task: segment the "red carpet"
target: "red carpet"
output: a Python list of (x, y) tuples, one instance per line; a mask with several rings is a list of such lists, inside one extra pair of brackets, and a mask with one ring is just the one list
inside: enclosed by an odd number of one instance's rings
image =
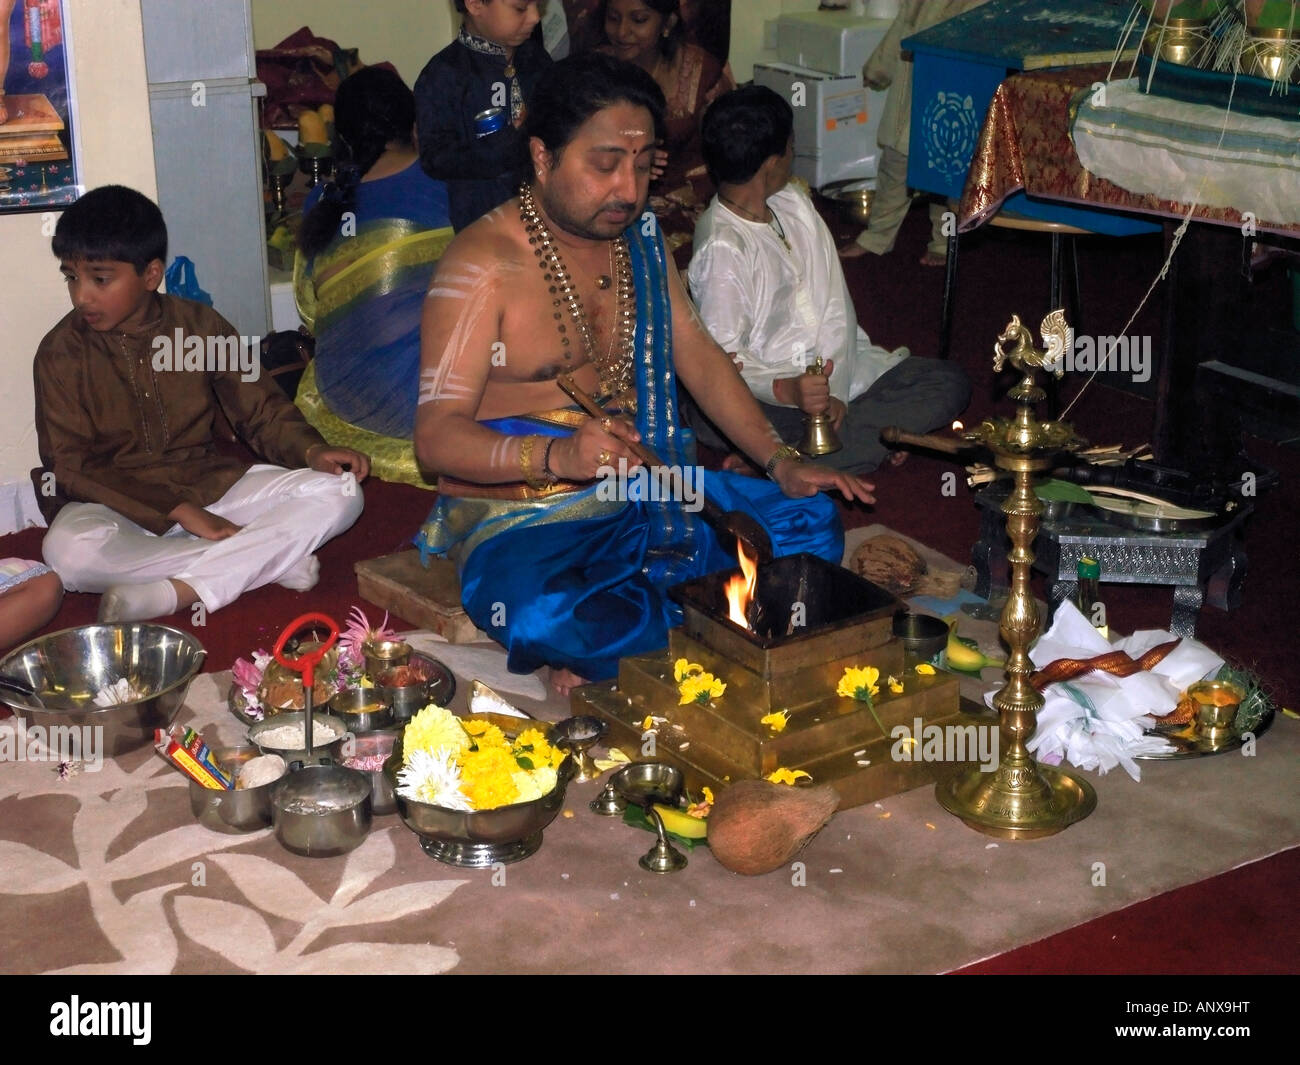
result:
[[(1143, 903), (962, 971), (994, 973), (1278, 973), (1300, 971), (1300, 937), (1288, 905), (1300, 872), (1300, 852), (1294, 850)], [(1300, 667), (1293, 649), (1295, 594), (1300, 585), (1300, 559), (1294, 535), (1300, 455), (1284, 447), (1248, 439), (1251, 456), (1281, 473), (1281, 488), (1261, 498), (1246, 533), (1250, 564), (1241, 609), (1229, 614), (1206, 607), (1197, 634), (1228, 659), (1257, 670), (1282, 706), (1300, 703)], [(208, 669), (221, 670), (254, 647), (270, 645), (284, 624), (303, 611), (325, 611), (342, 621), (357, 598), (353, 563), (390, 552), (407, 544), (434, 498), (414, 488), (370, 482), (365, 513), (355, 529), (321, 550), (322, 582), (312, 593), (294, 593), (275, 587), (258, 590), (196, 627), (188, 614), (168, 621), (197, 633), (209, 651)], [(1001, 397), (1010, 381), (993, 388), (992, 343), (1013, 312), (1035, 324), (1047, 310), (1047, 246), (1029, 240), (969, 239), (964, 242), (952, 352), (976, 382), (967, 424), (1008, 407)], [(913, 211), (891, 256), (857, 259), (845, 267), (863, 325), (879, 344), (906, 344), (920, 356), (936, 352), (943, 271), (918, 265), (927, 234), (924, 211)], [(882, 522), (960, 560), (967, 559), (979, 524), (959, 466), (918, 455), (876, 475), (878, 505), (845, 514), (848, 525)], [(1161, 264), (1160, 240), (1141, 238), (1117, 248), (1105, 242), (1080, 248), (1084, 311), (1089, 333), (1117, 333)], [(1149, 440), (1153, 404), (1140, 396), (1095, 384), (1070, 415), (1079, 433), (1093, 443), (1134, 445)], [(1171, 590), (1102, 585), (1112, 624), (1120, 631), (1168, 626), (1172, 601)], [(93, 622), (97, 597), (69, 594), (51, 630)], [(38, 557), (42, 529), (0, 538), (0, 556)], [(1131, 332), (1157, 334), (1161, 303), (1159, 291)], [(957, 493), (945, 493), (945, 474), (957, 473)], [(1061, 395), (1068, 401), (1076, 386), (1067, 380)], [(840, 237), (851, 231), (837, 222)]]

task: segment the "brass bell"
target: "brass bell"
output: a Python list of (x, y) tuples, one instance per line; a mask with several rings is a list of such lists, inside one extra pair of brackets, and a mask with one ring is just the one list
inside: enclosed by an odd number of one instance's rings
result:
[[(800, 452), (810, 457), (815, 457), (835, 452), (841, 449), (842, 445), (833, 427), (829, 413), (824, 413), (809, 415), (806, 421), (804, 433), (798, 448)], [(823, 374), (824, 364), (822, 358), (819, 354), (805, 372), (809, 374)]]

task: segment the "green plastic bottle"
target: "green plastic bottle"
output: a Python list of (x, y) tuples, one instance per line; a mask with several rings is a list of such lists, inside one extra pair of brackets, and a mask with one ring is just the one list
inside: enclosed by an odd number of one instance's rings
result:
[(1078, 587), (1076, 603), (1080, 611), (1105, 639), (1109, 639), (1109, 630), (1105, 605), (1100, 599), (1099, 584), (1101, 573), (1098, 561), (1084, 555), (1077, 563), (1077, 577)]

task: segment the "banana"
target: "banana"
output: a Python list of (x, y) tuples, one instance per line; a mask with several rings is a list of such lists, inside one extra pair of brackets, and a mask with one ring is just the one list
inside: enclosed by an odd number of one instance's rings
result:
[(987, 666), (1002, 666), (1005, 662), (985, 655), (973, 641), (957, 635), (957, 619), (950, 620), (944, 662), (947, 668), (967, 673), (978, 674)]
[(329, 144), (328, 137), (324, 122), (316, 111), (304, 110), (298, 117), (299, 139), (301, 143)]
[(264, 130), (264, 135), (268, 157), (271, 162), (283, 161), (288, 155), (288, 148), (285, 142), (275, 133), (269, 130)]
[(688, 815), (679, 810), (659, 804), (654, 804), (654, 809), (662, 819), (666, 830), (673, 834), (686, 839), (706, 839), (708, 823), (706, 820)]

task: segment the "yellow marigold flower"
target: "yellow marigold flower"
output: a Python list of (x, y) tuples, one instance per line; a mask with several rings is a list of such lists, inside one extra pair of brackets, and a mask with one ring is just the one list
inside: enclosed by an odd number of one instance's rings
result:
[(693, 702), (707, 704), (711, 699), (721, 697), (727, 685), (706, 671), (698, 674), (688, 675), (678, 685), (680, 696), (679, 705), (687, 705)]
[(703, 801), (710, 806), (712, 806), (714, 802), (714, 794), (709, 787), (706, 786), (702, 788)]
[(645, 732), (651, 731), (654, 727), (653, 715), (647, 715), (642, 722), (642, 731)]
[(837, 693), (840, 697), (851, 698), (870, 703), (873, 698), (879, 694), (879, 669), (873, 666), (862, 668), (850, 667), (846, 668), (837, 688)]
[(461, 790), (475, 810), (486, 810), (518, 802), (519, 790), (514, 780), (514, 775), (519, 769), (514, 757), (508, 748), (482, 746), (479, 750), (463, 754), (461, 764)]
[(676, 682), (679, 683), (691, 675), (696, 674), (703, 673), (703, 667), (698, 664), (689, 662), (686, 658), (678, 658), (674, 664), (674, 677)]
[(766, 725), (775, 733), (780, 733), (785, 729), (789, 719), (789, 712), (785, 710), (780, 710), (766, 715), (760, 718), (760, 724)]
[(936, 672), (934, 667), (927, 663), (919, 663), (914, 667), (916, 674), (926, 676), (935, 675)]
[(899, 679), (892, 675), (887, 678), (887, 684), (891, 693), (896, 694), (903, 694), (904, 690), (904, 685)]
[(465, 730), (473, 737), (475, 744), (480, 747), (495, 747), (509, 749), (509, 745), (500, 727), (481, 720), (469, 720), (464, 723)]
[(531, 762), (533, 769), (555, 768), (562, 762), (566, 752), (553, 747), (542, 733), (536, 728), (525, 729), (515, 740), (512, 749), (517, 759), (524, 758)]
[(793, 786), (798, 779), (804, 778), (811, 779), (811, 774), (802, 770), (792, 770), (784, 766), (767, 775), (766, 779), (774, 783)]

